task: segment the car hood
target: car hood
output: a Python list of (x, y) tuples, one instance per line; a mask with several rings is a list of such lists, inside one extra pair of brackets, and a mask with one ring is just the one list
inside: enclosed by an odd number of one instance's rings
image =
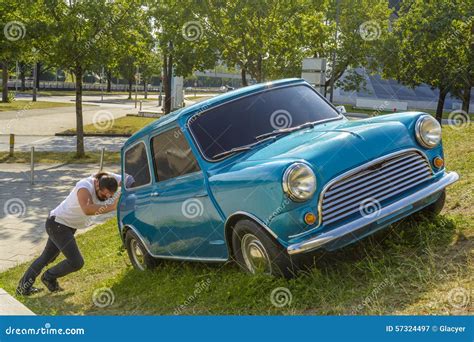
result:
[(279, 138), (274, 141), (254, 150), (242, 158), (249, 162), (268, 161), (281, 159), (290, 160), (302, 160), (310, 163), (320, 176), (331, 178), (335, 175), (351, 169), (356, 166), (398, 150), (406, 148), (414, 147), (415, 143), (412, 135), (404, 124), (398, 121), (378, 122), (370, 119), (353, 121), (344, 120), (319, 124), (312, 128), (300, 130)]

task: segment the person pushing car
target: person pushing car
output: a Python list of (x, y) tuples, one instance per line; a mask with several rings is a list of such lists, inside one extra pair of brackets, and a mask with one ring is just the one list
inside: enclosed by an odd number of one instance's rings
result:
[(115, 211), (119, 199), (121, 180), (121, 176), (113, 173), (100, 172), (96, 174), (78, 181), (70, 193), (55, 209), (51, 210), (45, 224), (45, 228), (49, 238), (42, 253), (30, 266), (20, 280), (16, 292), (20, 295), (31, 295), (42, 290), (33, 286), (36, 279), (45, 267), (56, 259), (61, 252), (66, 258), (44, 272), (41, 277), (42, 283), (52, 292), (62, 291), (57, 279), (79, 270), (83, 267), (84, 261), (74, 236), (77, 229), (84, 229), (92, 223), (91, 217)]

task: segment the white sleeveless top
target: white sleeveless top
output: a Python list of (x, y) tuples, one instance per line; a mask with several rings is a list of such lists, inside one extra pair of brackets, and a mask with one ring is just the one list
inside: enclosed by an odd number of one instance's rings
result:
[[(106, 201), (100, 201), (97, 197), (94, 185), (94, 175), (77, 182), (74, 188), (68, 196), (54, 209), (50, 211), (50, 216), (56, 216), (55, 221), (75, 229), (83, 229), (92, 224), (92, 216), (84, 214), (78, 200), (77, 193), (79, 189), (84, 188), (88, 190), (91, 195), (94, 204), (104, 205), (113, 203), (113, 199)], [(113, 173), (108, 173), (116, 179), (118, 183), (121, 181), (121, 176)], [(101, 214), (99, 211), (97, 214)]]

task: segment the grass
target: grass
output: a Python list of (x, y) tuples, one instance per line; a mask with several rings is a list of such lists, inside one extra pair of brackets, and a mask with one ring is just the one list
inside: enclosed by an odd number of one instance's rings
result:
[(13, 101), (9, 103), (0, 102), (0, 112), (5, 111), (12, 111), (37, 109), (41, 109), (61, 107), (70, 107), (75, 105), (74, 103), (70, 103), (39, 101), (35, 102), (29, 101)]
[(185, 99), (191, 101), (200, 102), (211, 98), (214, 96), (186, 96)]
[[(130, 135), (156, 120), (156, 118), (152, 118), (131, 116), (127, 116), (123, 117), (117, 118), (113, 121), (108, 122), (111, 124), (98, 125), (90, 124), (84, 126), (84, 133), (89, 134), (126, 134)], [(76, 133), (76, 129), (69, 129), (61, 133)]]
[[(61, 164), (65, 163), (70, 164), (76, 164), (99, 163), (100, 159), (100, 152), (87, 152), (85, 157), (78, 158), (75, 152), (39, 152), (35, 152), (35, 163), (46, 163)], [(30, 152), (15, 152), (13, 157), (10, 157), (8, 152), (0, 152), (0, 163), (30, 163)], [(104, 163), (111, 163), (116, 164), (120, 162), (120, 152), (107, 152), (104, 156)]]
[[(75, 90), (41, 90), (43, 89), (37, 91), (37, 94), (44, 96), (75, 96)], [(98, 90), (83, 90), (82, 93), (86, 96), (99, 96), (103, 94), (105, 96), (110, 95), (127, 95), (130, 93), (127, 91), (115, 91), (107, 92), (104, 89), (104, 93)], [(31, 95), (33, 91), (29, 90), (23, 91), (18, 91), (17, 94), (27, 94)], [(156, 95), (160, 92), (156, 91), (148, 91), (148, 95)], [(200, 91), (196, 91), (196, 94), (209, 94), (206, 92)], [(139, 90), (139, 95), (144, 95), (143, 88)], [(187, 91), (186, 94), (194, 94), (194, 91)], [(136, 92), (132, 91), (132, 95)]]
[[(37, 94), (38, 94), (42, 96), (75, 96), (76, 93), (75, 90), (38, 90)], [(105, 91), (102, 93), (101, 91), (93, 90), (84, 90), (83, 89), (82, 94), (86, 96), (99, 96), (103, 94), (106, 95), (128, 95), (128, 91), (115, 91), (109, 92), (109, 93)], [(32, 94), (32, 90), (27, 90), (25, 91), (19, 91), (18, 94)]]
[[(344, 105), (346, 109), (347, 112), (352, 113), (361, 113), (371, 115), (371, 116), (378, 115), (392, 114), (395, 113), (393, 110), (388, 111), (380, 110), (368, 109), (358, 108), (352, 105), (348, 104), (335, 104), (336, 106), (340, 105)], [(431, 114), (433, 116), (437, 115), (435, 110), (420, 109), (409, 109), (406, 111), (419, 111)], [(448, 119), (449, 115), (452, 111), (444, 111), (443, 114), (443, 119)], [(469, 114), (470, 119), (474, 121), (474, 114)], [(403, 112), (405, 111), (399, 110), (396, 112)]]
[[(93, 315), (156, 314), (304, 314), (318, 315), (369, 314), (469, 314), (469, 296), (473, 283), (472, 257), (474, 229), (473, 195), (474, 191), (474, 125), (461, 129), (444, 128), (444, 141), (448, 168), (460, 172), (461, 180), (449, 188), (444, 214), (432, 221), (419, 217), (407, 219), (356, 244), (333, 253), (320, 253), (315, 256), (315, 266), (294, 279), (289, 280), (243, 274), (233, 263), (213, 265), (197, 263), (163, 262), (154, 271), (138, 272), (131, 267), (117, 232), (116, 221), (112, 220), (78, 236), (78, 243), (86, 261), (83, 269), (60, 280), (66, 291), (54, 294), (43, 292), (30, 298), (17, 298), (36, 313), (42, 315), (89, 314)], [(0, 274), (0, 287), (13, 294), (18, 280), (29, 264), (22, 264)], [(292, 302), (280, 308), (271, 304), (271, 293), (280, 286), (291, 291)], [(113, 303), (104, 307), (95, 306), (104, 288), (114, 295)], [(464, 295), (466, 306), (460, 306), (457, 294)]]

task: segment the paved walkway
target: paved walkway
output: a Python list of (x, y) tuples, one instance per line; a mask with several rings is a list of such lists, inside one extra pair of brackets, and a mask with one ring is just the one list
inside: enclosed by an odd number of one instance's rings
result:
[[(15, 135), (15, 151), (31, 151), (31, 146), (35, 146), (35, 151), (45, 151), (68, 152), (76, 151), (76, 136), (49, 136), (27, 135)], [(85, 151), (99, 151), (104, 147), (106, 152), (118, 152), (128, 138), (124, 137), (84, 137)], [(9, 151), (9, 135), (0, 135), (0, 152), (5, 151)]]
[(23, 315), (36, 315), (32, 311), (9, 294), (4, 290), (0, 288), (0, 316), (11, 315), (16, 315), (14, 316)]
[[(7, 135), (11, 133), (18, 135), (41, 135), (50, 136), (68, 129), (76, 127), (76, 120), (75, 107), (59, 107), (44, 109), (29, 109), (30, 100), (30, 96), (21, 96), (18, 101), (26, 103), (22, 109), (15, 111), (8, 111), (0, 112), (0, 135)], [(116, 118), (124, 116), (130, 113), (138, 113), (139, 108), (134, 108), (134, 100), (128, 100), (126, 95), (113, 95), (105, 97), (103, 102), (100, 96), (85, 96), (83, 99), (83, 125), (91, 124), (95, 121), (105, 120), (110, 121), (111, 117)], [(43, 101), (69, 103), (74, 103), (74, 96), (39, 96), (38, 101)], [(154, 101), (142, 101), (142, 109), (154, 110), (158, 110), (157, 94), (153, 96), (148, 97)], [(193, 105), (194, 101), (185, 100), (186, 106)]]
[[(8, 111), (0, 112), (0, 134), (8, 134), (12, 133), (20, 135), (53, 135), (64, 130), (76, 127), (76, 115), (74, 106), (66, 107), (59, 107), (43, 109), (30, 109), (30, 97), (20, 97), (18, 101), (24, 102), (24, 107), (16, 111)], [(83, 120), (84, 126), (100, 119), (100, 118), (110, 120), (111, 115), (115, 118), (122, 117), (129, 113), (138, 113), (138, 109), (134, 108), (134, 101), (126, 100), (126, 96), (117, 96), (106, 99), (105, 102), (100, 101), (100, 97), (94, 97), (83, 98)], [(74, 103), (74, 97), (70, 96), (60, 96), (48, 97), (38, 97), (38, 101), (58, 102), (67, 103)], [(157, 108), (155, 101), (144, 101), (143, 108)]]
[[(28, 261), (40, 253), (47, 239), (47, 235), (44, 228), (44, 223), (50, 210), (59, 204), (68, 194), (79, 179), (86, 177), (98, 171), (98, 165), (91, 164), (73, 165), (37, 165), (35, 169), (35, 185), (30, 185), (28, 166), (24, 164), (0, 164), (0, 272), (20, 263)], [(106, 219), (115, 216), (114, 212), (100, 217), (96, 222), (102, 222)], [(105, 171), (119, 172), (119, 166), (105, 167)]]

